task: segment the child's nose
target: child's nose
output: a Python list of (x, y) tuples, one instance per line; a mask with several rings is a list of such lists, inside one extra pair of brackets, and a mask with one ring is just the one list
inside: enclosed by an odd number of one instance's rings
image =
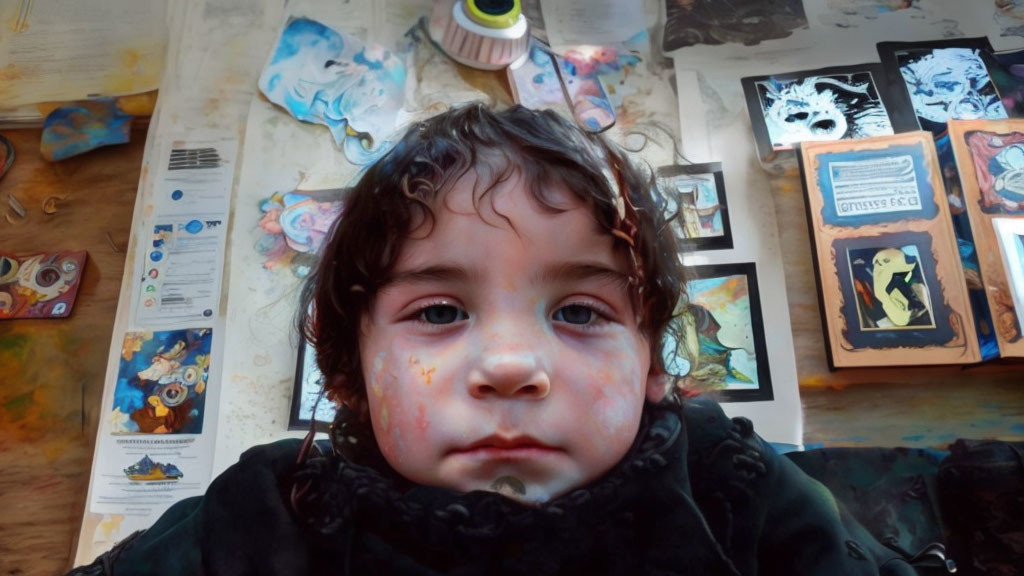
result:
[(547, 371), (543, 369), (535, 355), (529, 350), (508, 351), (504, 350), (485, 354), (477, 368), (471, 371), (469, 378), (470, 394), (475, 398), (499, 397), (529, 399), (543, 399), (550, 391), (550, 381)]

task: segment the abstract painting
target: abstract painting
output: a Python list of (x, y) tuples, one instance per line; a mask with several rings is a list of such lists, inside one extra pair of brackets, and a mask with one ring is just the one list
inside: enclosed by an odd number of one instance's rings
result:
[(663, 356), (666, 371), (677, 378), (678, 385), (684, 389), (716, 393), (726, 402), (773, 400), (773, 395), (757, 281), (755, 263), (699, 266), (688, 267), (689, 277), (686, 283), (686, 298), (682, 299), (664, 339)]

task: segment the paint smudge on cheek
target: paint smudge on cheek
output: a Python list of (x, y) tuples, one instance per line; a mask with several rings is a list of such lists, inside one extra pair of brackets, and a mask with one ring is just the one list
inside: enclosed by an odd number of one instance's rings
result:
[(430, 426), (430, 421), (426, 415), (426, 406), (421, 402), (417, 407), (416, 429), (423, 433), (428, 433)]
[(422, 378), (425, 386), (431, 386), (433, 374), (436, 372), (436, 366), (431, 366), (429, 369), (425, 368), (421, 368), (420, 375)]
[(386, 353), (382, 351), (376, 355), (370, 376), (370, 381), (372, 390), (375, 396), (379, 399), (383, 397), (383, 386), (380, 380), (381, 373), (386, 355)]

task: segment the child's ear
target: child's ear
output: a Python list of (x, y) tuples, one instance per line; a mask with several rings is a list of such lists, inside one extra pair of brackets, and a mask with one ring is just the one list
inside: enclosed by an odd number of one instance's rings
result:
[(673, 383), (672, 377), (662, 371), (652, 367), (647, 377), (646, 390), (646, 394), (647, 400), (653, 403), (657, 403), (664, 399)]

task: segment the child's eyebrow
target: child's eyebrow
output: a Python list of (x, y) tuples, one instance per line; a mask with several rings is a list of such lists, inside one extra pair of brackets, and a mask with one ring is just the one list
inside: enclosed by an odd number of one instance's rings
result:
[(410, 284), (430, 282), (453, 283), (467, 283), (481, 276), (480, 272), (476, 270), (471, 270), (458, 266), (441, 264), (422, 267), (396, 273), (387, 280), (379, 289), (383, 289), (398, 284)]
[(566, 262), (545, 268), (537, 277), (537, 281), (544, 283), (562, 283), (595, 280), (611, 282), (624, 289), (628, 287), (630, 283), (629, 276), (603, 263), (597, 262)]

